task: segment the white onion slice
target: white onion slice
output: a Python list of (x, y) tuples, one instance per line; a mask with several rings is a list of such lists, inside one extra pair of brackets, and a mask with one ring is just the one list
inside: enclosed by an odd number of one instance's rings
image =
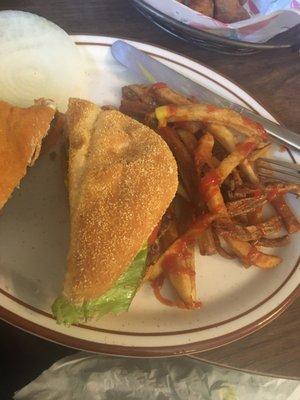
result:
[(85, 90), (84, 63), (77, 48), (65, 31), (46, 19), (30, 13), (18, 11), (1, 11), (0, 16), (0, 99), (22, 107), (32, 105), (34, 99), (43, 98), (53, 99), (61, 111), (65, 111), (69, 97), (84, 97)]

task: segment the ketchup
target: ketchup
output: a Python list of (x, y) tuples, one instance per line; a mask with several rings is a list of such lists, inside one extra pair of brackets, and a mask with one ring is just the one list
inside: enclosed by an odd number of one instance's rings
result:
[(281, 211), (282, 209), (283, 211), (286, 207), (286, 204), (283, 198), (281, 197), (283, 196), (278, 196), (272, 199), (272, 201), (273, 201), (276, 208)]
[(217, 109), (217, 107), (213, 105), (209, 104), (206, 106), (206, 108), (209, 113), (212, 112), (216, 111)]
[(158, 82), (156, 83), (151, 86), (153, 90), (154, 89), (162, 89), (168, 87), (168, 85), (166, 83), (162, 82)]
[(195, 271), (188, 267), (180, 265), (186, 262), (193, 256), (188, 246), (188, 241), (182, 240), (178, 240), (174, 247), (172, 253), (166, 254), (162, 261), (161, 266), (163, 271), (170, 274), (185, 274), (191, 276), (195, 276)]
[(244, 262), (248, 265), (254, 264), (253, 263), (257, 255), (257, 249), (253, 246), (251, 246), (249, 251), (247, 255), (244, 258)]
[(166, 115), (167, 113), (166, 117), (170, 117), (171, 116), (176, 115), (177, 111), (177, 108), (179, 108), (175, 105), (169, 105), (164, 107), (166, 107)]
[[(205, 214), (201, 216), (192, 224), (190, 229), (182, 236), (180, 240), (184, 240), (187, 244), (194, 244), (195, 242), (195, 238), (199, 236), (202, 232), (208, 228), (212, 221), (216, 218), (217, 214)], [(176, 243), (175, 241), (175, 246), (179, 245), (178, 244), (178, 240)]]
[(255, 129), (257, 129), (256, 130), (263, 140), (267, 140), (268, 139), (268, 135), (266, 131), (262, 125), (246, 117), (242, 116), (241, 117), (242, 119), (245, 124)]
[(175, 300), (175, 301), (168, 299), (161, 294), (161, 290), (164, 282), (165, 277), (162, 274), (151, 283), (155, 295), (157, 299), (158, 300), (163, 304), (171, 307), (175, 307), (183, 309), (191, 309), (200, 308), (202, 303), (198, 301), (194, 301), (191, 305), (187, 305), (181, 300)]
[(236, 151), (237, 149), (241, 155), (242, 154), (245, 157), (247, 157), (251, 151), (252, 151), (256, 148), (256, 144), (253, 142), (249, 141), (247, 142), (238, 144), (236, 147)]
[[(201, 192), (202, 194), (202, 196), (207, 203), (208, 203), (216, 196), (220, 193), (220, 189), (219, 186), (211, 186), (205, 191), (207, 192)], [(217, 207), (221, 209), (219, 210), (220, 212), (222, 208), (223, 210), (223, 207), (220, 203)], [(214, 208), (214, 212), (218, 212), (219, 211), (215, 209), (217, 208)]]
[(270, 202), (275, 199), (279, 194), (280, 196), (280, 191), (278, 186), (274, 186), (267, 194), (267, 198), (269, 202)]
[(205, 230), (215, 218), (215, 214), (205, 214), (200, 217), (194, 222), (189, 230), (180, 238), (175, 241), (162, 257), (161, 266), (162, 266), (163, 274), (161, 275), (155, 280), (151, 284), (157, 299), (165, 305), (188, 309), (200, 308), (201, 303), (195, 301), (189, 305), (184, 304), (182, 301), (173, 301), (165, 298), (160, 292), (165, 278), (164, 273), (183, 274), (191, 276), (195, 276), (195, 272), (192, 268), (178, 266), (178, 262), (182, 260), (187, 260), (190, 256), (189, 245), (193, 245), (197, 236)]
[(211, 199), (219, 193), (219, 185), (221, 182), (221, 178), (215, 170), (211, 170), (201, 179), (200, 184), (200, 192), (202, 196), (204, 201), (208, 203)]
[(254, 194), (253, 192), (254, 198), (259, 198), (262, 194), (262, 190), (258, 187), (257, 187), (254, 192)]
[[(169, 254), (164, 258), (161, 265), (164, 272), (168, 273), (169, 274), (178, 274), (176, 275), (185, 274), (191, 276), (195, 276), (195, 271), (192, 269), (188, 267), (180, 266), (177, 264), (184, 261), (184, 256), (182, 256), (182, 254)], [(188, 256), (186, 255), (185, 255), (186, 258)]]

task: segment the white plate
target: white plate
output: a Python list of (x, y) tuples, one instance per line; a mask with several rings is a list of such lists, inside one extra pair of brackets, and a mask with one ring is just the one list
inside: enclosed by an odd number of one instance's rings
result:
[[(103, 353), (142, 356), (168, 355), (207, 350), (225, 344), (242, 337), (260, 328), (273, 319), (293, 301), (299, 281), (299, 271), (297, 264), (299, 253), (299, 235), (294, 236), (292, 242), (288, 247), (278, 250), (284, 261), (279, 267), (267, 271), (254, 267), (245, 269), (235, 261), (228, 261), (218, 256), (198, 257), (197, 276), (197, 285), (199, 297), (203, 303), (203, 308), (195, 311), (186, 311), (166, 307), (156, 300), (149, 286), (145, 285), (136, 296), (129, 312), (118, 316), (106, 316), (97, 322), (68, 328), (57, 325), (51, 315), (50, 307), (59, 291), (64, 272), (68, 241), (68, 219), (65, 192), (59, 150), (55, 161), (47, 155), (41, 157), (22, 182), (20, 190), (15, 191), (14, 195), (5, 208), (0, 219), (0, 316), (7, 321), (35, 334), (69, 346)], [(138, 82), (136, 78), (114, 60), (110, 53), (110, 46), (116, 39), (107, 37), (75, 36), (74, 38), (87, 62), (87, 76), (89, 84), (88, 98), (100, 104), (119, 104), (122, 85)], [(137, 47), (158, 57), (161, 61), (194, 80), (239, 103), (247, 106), (267, 117), (273, 119), (267, 111), (239, 87), (210, 69), (191, 60), (160, 48), (135, 42)], [(278, 153), (278, 157), (291, 160), (289, 153)]]

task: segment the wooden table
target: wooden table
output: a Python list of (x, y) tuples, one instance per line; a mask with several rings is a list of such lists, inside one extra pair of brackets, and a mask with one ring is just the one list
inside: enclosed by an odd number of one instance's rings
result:
[[(195, 59), (213, 68), (237, 82), (265, 106), (275, 116), (291, 129), (300, 132), (300, 60), (298, 55), (289, 51), (275, 51), (240, 57), (222, 55), (197, 48), (173, 38), (146, 20), (125, 0), (1, 0), (0, 9), (16, 9), (33, 12), (52, 20), (69, 33), (85, 34), (85, 33), (126, 37), (162, 46)], [(300, 300), (298, 300), (282, 315), (274, 322), (248, 337), (218, 349), (198, 354), (198, 358), (206, 361), (259, 373), (300, 378), (300, 343), (299, 339), (300, 323), (298, 316), (300, 311)], [(0, 398), (7, 398), (1, 390), (11, 391), (15, 390), (33, 379), (52, 363), (64, 355), (70, 354), (75, 351), (34, 337), (0, 321)], [(3, 389), (2, 379), (6, 384), (6, 389)]]

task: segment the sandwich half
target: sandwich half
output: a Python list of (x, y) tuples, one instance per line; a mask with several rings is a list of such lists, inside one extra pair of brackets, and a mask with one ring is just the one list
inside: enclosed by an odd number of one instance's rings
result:
[(62, 293), (54, 303), (52, 308), (57, 321), (68, 325), (106, 314), (127, 311), (134, 296), (140, 285), (146, 271), (146, 263), (148, 248), (148, 240), (175, 195), (178, 183), (176, 162), (166, 143), (153, 131), (149, 128), (115, 110), (103, 110), (91, 102), (71, 98), (66, 116), (66, 126), (69, 143), (68, 187), (69, 193), (71, 228), (69, 253)]
[(47, 133), (55, 113), (55, 108), (51, 101), (41, 100), (37, 100), (34, 105), (28, 108), (21, 108), (13, 106), (3, 101), (0, 101), (0, 210), (8, 200), (15, 188), (19, 186), (21, 179), (25, 176), (28, 166), (32, 166), (38, 157), (40, 152), (42, 140)]

